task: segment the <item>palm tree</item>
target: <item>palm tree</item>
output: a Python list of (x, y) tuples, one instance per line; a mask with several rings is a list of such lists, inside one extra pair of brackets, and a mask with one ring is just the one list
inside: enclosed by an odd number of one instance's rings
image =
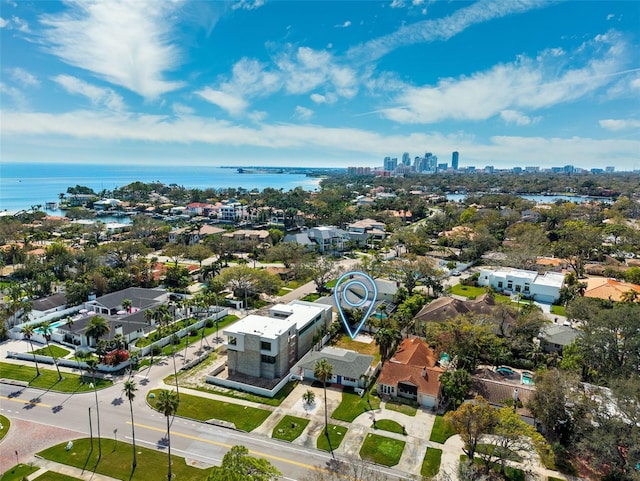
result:
[(131, 312), (132, 302), (130, 299), (124, 299), (121, 304), (122, 308), (128, 312), (126, 313), (130, 313)]
[(32, 353), (33, 353), (34, 362), (36, 367), (37, 375), (38, 377), (40, 374), (39, 367), (37, 361), (36, 355), (34, 350), (33, 347), (32, 341), (32, 337), (34, 333), (34, 329), (33, 325), (25, 325), (22, 329), (21, 331), (23, 335), (28, 341), (30, 345)]
[(97, 366), (98, 362), (95, 358), (91, 358), (86, 361), (87, 367), (92, 376), (92, 381), (91, 385), (94, 390), (96, 405), (97, 424), (98, 440), (98, 459), (101, 459), (101, 444), (100, 421), (99, 406), (97, 392), (97, 385), (95, 379), (95, 374), (97, 370)]
[(176, 414), (179, 404), (179, 399), (174, 391), (165, 390), (161, 390), (158, 395), (157, 399), (156, 408), (166, 416), (167, 424), (167, 435), (168, 457), (168, 481), (171, 481), (172, 475), (171, 462), (170, 422), (169, 418)]
[(317, 361), (314, 365), (314, 377), (321, 381), (323, 384), (324, 395), (325, 413), (325, 434), (329, 433), (328, 432), (328, 418), (327, 403), (326, 386), (327, 380), (331, 378), (333, 374), (333, 366), (328, 362), (326, 358), (324, 358)]
[(58, 379), (62, 381), (62, 378), (57, 361), (53, 352), (49, 341), (50, 341), (53, 329), (49, 321), (47, 321), (41, 324), (40, 328), (44, 337), (48, 348), (52, 358), (58, 374)]
[(135, 393), (137, 390), (136, 384), (133, 379), (129, 379), (124, 383), (123, 390), (130, 404), (131, 423), (132, 429), (133, 453), (133, 460), (132, 469), (135, 470), (137, 463), (136, 452), (135, 435), (134, 424), (133, 407), (132, 403), (135, 397)]
[(632, 303), (636, 301), (638, 299), (639, 295), (637, 291), (633, 289), (629, 289), (629, 290), (622, 293), (620, 297), (621, 301), (623, 302)]
[(87, 337), (93, 337), (96, 341), (96, 345), (100, 338), (104, 336), (110, 332), (110, 327), (108, 321), (102, 317), (98, 315), (94, 316), (88, 321), (87, 326), (85, 333)]
[(402, 335), (397, 329), (390, 327), (381, 327), (373, 336), (376, 343), (379, 347), (382, 364), (387, 360), (388, 360), (392, 352), (394, 345), (402, 339)]

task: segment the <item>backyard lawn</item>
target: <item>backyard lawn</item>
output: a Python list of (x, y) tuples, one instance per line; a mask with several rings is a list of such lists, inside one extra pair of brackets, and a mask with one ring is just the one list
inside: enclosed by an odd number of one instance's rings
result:
[(460, 284), (456, 284), (450, 288), (450, 293), (452, 294), (470, 298), (472, 297), (475, 298), (487, 292), (484, 287), (467, 286)]
[(361, 458), (371, 461), (377, 464), (388, 466), (395, 466), (400, 460), (406, 442), (374, 434), (368, 434), (360, 450), (360, 454)]
[[(211, 385), (207, 386), (190, 386), (187, 384), (184, 385), (203, 392), (208, 392), (233, 398), (240, 399), (272, 406), (279, 406), (288, 396), (298, 384), (298, 381), (291, 381), (281, 389), (276, 394), (272, 399), (268, 397), (237, 390), (228, 389)], [(173, 376), (170, 376), (165, 379), (165, 383), (169, 384), (173, 384)]]
[(332, 418), (348, 422), (352, 422), (359, 415), (370, 410), (374, 410), (380, 408), (380, 401), (378, 397), (366, 394), (362, 397), (357, 394), (350, 392), (345, 388), (342, 394), (342, 400), (340, 404), (331, 415)]
[(427, 448), (421, 469), (421, 475), (428, 478), (434, 476), (438, 473), (440, 466), (441, 462), (442, 450), (435, 448)]
[(328, 426), (328, 439), (323, 429), (317, 440), (317, 448), (326, 451), (330, 451), (329, 443), (331, 443), (331, 447), (333, 450), (337, 449), (340, 445), (345, 436), (348, 431), (348, 428), (342, 426), (336, 425), (330, 423)]
[[(36, 368), (31, 366), (0, 362), (0, 371), (3, 378), (21, 381), (28, 382), (31, 387), (60, 392), (85, 392), (93, 390), (90, 386), (91, 379), (87, 377), (72, 373), (64, 372), (62, 374), (63, 379), (59, 381), (57, 371), (50, 369), (46, 369), (40, 366), (40, 376), (36, 376)], [(107, 387), (112, 385), (112, 381), (96, 378), (96, 387), (99, 389)]]
[[(90, 439), (85, 438), (73, 441), (73, 449), (66, 451), (67, 442), (61, 443), (38, 453), (43, 458), (64, 464), (91, 471), (120, 480), (141, 481), (167, 479), (167, 453), (139, 446), (137, 446), (137, 467), (132, 476), (131, 472), (132, 456), (131, 444), (104, 439), (102, 453), (102, 458), (98, 462), (98, 451), (95, 447), (92, 451)], [(184, 458), (172, 455), (172, 467), (173, 475), (177, 479), (185, 481), (200, 481), (206, 478), (208, 472), (187, 465)]]
[(272, 434), (272, 438), (280, 439), (291, 442), (301, 435), (304, 430), (309, 423), (309, 419), (300, 418), (294, 416), (286, 415), (274, 428)]
[(450, 424), (446, 422), (443, 416), (438, 415), (435, 419), (434, 425), (430, 437), (430, 441), (439, 443), (444, 444), (446, 440), (450, 437), (455, 434), (455, 432)]
[[(237, 429), (249, 432), (261, 425), (264, 421), (271, 413), (271, 411), (242, 405), (230, 402), (225, 402), (181, 393), (179, 399), (179, 405), (177, 415), (201, 421), (213, 419), (221, 420), (234, 423)], [(154, 409), (157, 401), (157, 397), (160, 390), (152, 390), (149, 394), (153, 393), (156, 398), (147, 397), (147, 400)]]

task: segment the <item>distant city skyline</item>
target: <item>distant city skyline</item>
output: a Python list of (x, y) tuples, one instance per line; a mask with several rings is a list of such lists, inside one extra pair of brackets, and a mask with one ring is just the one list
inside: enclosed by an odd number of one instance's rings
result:
[(616, 171), (640, 170), (640, 8), (637, 2), (611, 1), (480, 0), (447, 2), (427, 0), (353, 1), (280, 1), (258, 0), (219, 1), (117, 0), (77, 2), (0, 0), (0, 119), (0, 156), (3, 162), (61, 162), (169, 165), (188, 164), (314, 167), (382, 166), (386, 156), (404, 165), (429, 152), (451, 167), (453, 151), (459, 152), (459, 168), (561, 167), (569, 164), (588, 170), (614, 166)]

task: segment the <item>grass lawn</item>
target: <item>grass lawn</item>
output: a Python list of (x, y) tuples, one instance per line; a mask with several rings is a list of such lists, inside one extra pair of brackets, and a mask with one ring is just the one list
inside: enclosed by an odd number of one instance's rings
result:
[(483, 287), (467, 286), (460, 284), (456, 284), (450, 288), (451, 294), (467, 297), (467, 298), (472, 297), (477, 297), (485, 293), (486, 289)]
[(427, 448), (421, 469), (421, 475), (425, 477), (431, 477), (436, 475), (439, 471), (440, 466), (441, 462), (442, 450), (435, 448)]
[(378, 409), (380, 405), (379, 397), (366, 394), (362, 397), (345, 389), (342, 394), (342, 399), (340, 404), (331, 415), (332, 418), (348, 422), (352, 422), (355, 418), (366, 411)]
[(396, 433), (405, 435), (406, 432), (403, 426), (399, 423), (393, 420), (386, 419), (382, 419), (376, 421), (371, 427), (378, 429)]
[(552, 305), (550, 311), (553, 315), (554, 314), (567, 317), (566, 316), (566, 310), (564, 306), (556, 305)]
[(293, 416), (287, 415), (274, 427), (272, 434), (272, 438), (280, 439), (291, 442), (301, 435), (303, 431), (309, 423), (308, 419), (301, 418)]
[[(216, 419), (234, 423), (237, 429), (249, 432), (261, 425), (272, 412), (267, 410), (244, 406), (235, 403), (219, 401), (181, 393), (179, 401), (180, 401), (177, 414), (181, 416), (202, 421), (206, 421), (210, 419)], [(150, 392), (157, 396), (153, 399), (147, 397), (147, 400), (151, 406), (155, 408), (158, 394), (160, 390), (154, 390)]]
[(360, 342), (353, 340), (350, 336), (345, 334), (336, 341), (332, 342), (333, 347), (356, 351), (361, 354), (374, 356), (373, 365), (377, 364), (380, 360), (380, 354), (378, 346), (374, 341), (367, 343)]
[[(51, 350), (56, 359), (65, 357), (70, 354), (70, 351), (64, 348), (55, 345), (51, 345)], [(51, 356), (50, 350), (46, 346), (41, 348), (32, 351), (37, 355), (46, 356)]]
[[(189, 346), (197, 345), (199, 347), (202, 336), (202, 329), (199, 329), (196, 336), (185, 336), (181, 338), (179, 343), (173, 345), (173, 348), (177, 354), (180, 350), (184, 350), (188, 338)], [(236, 321), (240, 318), (234, 315), (228, 315), (218, 321), (218, 331), (220, 336), (223, 328)], [(215, 321), (213, 326), (204, 328), (205, 333), (205, 337), (215, 334), (216, 330)], [(169, 356), (172, 354), (172, 345), (169, 344), (162, 349), (162, 355)]]
[(385, 409), (387, 409), (411, 416), (416, 416), (417, 412), (417, 407), (402, 403), (392, 400), (390, 400), (385, 403)]
[(74, 477), (51, 471), (48, 471), (43, 474), (37, 477), (34, 481), (82, 481), (81, 479)]
[[(217, 387), (199, 386), (193, 388), (203, 392), (209, 392), (233, 398), (240, 399), (276, 407), (281, 405), (281, 404), (288, 396), (298, 384), (298, 381), (291, 381), (286, 385), (272, 398), (268, 397), (241, 391), (222, 388)], [(164, 380), (167, 384), (173, 384), (173, 376), (170, 376)]]
[(10, 420), (6, 417), (2, 415), (0, 415), (0, 441), (5, 437), (10, 427)]
[[(35, 367), (0, 362), (0, 370), (3, 378), (28, 382), (30, 387), (38, 388), (60, 392), (85, 392), (93, 390), (89, 385), (92, 381), (90, 377), (82, 377), (77, 374), (65, 372), (62, 373), (63, 379), (59, 382), (57, 371), (40, 367), (40, 376), (36, 377), (36, 371)], [(112, 385), (112, 381), (96, 378), (96, 387), (99, 389), (107, 387)]]
[(39, 470), (40, 468), (36, 466), (31, 466), (24, 464), (19, 464), (14, 466), (4, 473), (0, 478), (1, 481), (21, 481), (27, 476)]
[(547, 477), (548, 481), (565, 481), (565, 480), (551, 476)]
[(333, 450), (337, 449), (340, 445), (345, 436), (348, 431), (348, 428), (342, 426), (336, 425), (330, 423), (328, 426), (329, 439), (328, 440), (323, 429), (317, 440), (317, 448), (326, 451), (330, 451), (329, 441)]
[[(103, 440), (103, 448), (101, 461), (97, 461), (98, 454), (97, 441), (94, 440), (94, 448), (92, 453), (90, 439), (85, 438), (74, 441), (74, 446), (70, 451), (66, 451), (66, 442), (54, 446), (38, 453), (42, 457), (56, 462), (99, 473), (119, 480), (142, 481), (167, 479), (167, 452), (137, 446), (137, 468), (131, 476), (132, 453), (131, 445), (126, 443)], [(188, 466), (183, 458), (172, 455), (172, 472), (176, 479), (183, 481), (200, 481), (206, 478), (208, 472), (194, 467)]]
[(430, 437), (430, 441), (439, 443), (444, 444), (446, 440), (450, 437), (455, 434), (455, 432), (450, 424), (445, 421), (443, 416), (438, 415), (435, 419), (434, 425)]
[(320, 296), (320, 295), (316, 293), (310, 293), (302, 298), (301, 300), (308, 302), (314, 302), (321, 297)]
[(364, 459), (371, 461), (377, 464), (388, 466), (395, 466), (399, 461), (406, 443), (402, 441), (374, 434), (368, 434), (360, 450), (360, 456)]

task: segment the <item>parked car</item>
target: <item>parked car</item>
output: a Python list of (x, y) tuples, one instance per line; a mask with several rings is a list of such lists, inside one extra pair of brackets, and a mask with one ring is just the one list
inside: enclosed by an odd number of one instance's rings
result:
[(457, 270), (453, 270), (452, 272), (451, 270), (451, 275), (454, 276), (461, 276), (461, 272)]

